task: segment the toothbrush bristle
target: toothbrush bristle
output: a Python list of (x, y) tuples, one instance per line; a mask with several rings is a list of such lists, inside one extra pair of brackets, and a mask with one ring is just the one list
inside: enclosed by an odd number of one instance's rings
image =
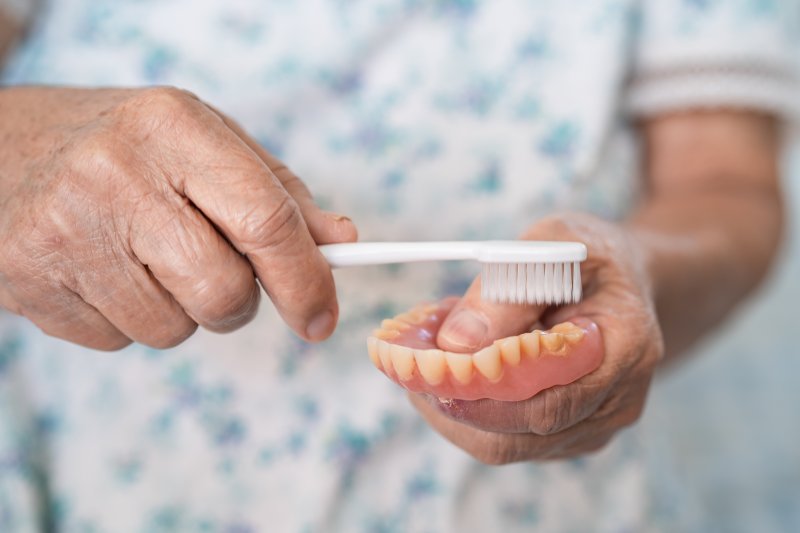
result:
[(581, 300), (582, 292), (579, 262), (560, 262), (558, 263), (486, 263), (482, 264), (481, 283), (481, 297), (485, 300), (498, 303), (541, 305), (554, 305), (575, 303)]

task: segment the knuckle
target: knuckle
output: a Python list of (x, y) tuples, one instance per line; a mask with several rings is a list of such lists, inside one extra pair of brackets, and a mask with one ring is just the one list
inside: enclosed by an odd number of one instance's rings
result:
[(132, 343), (132, 340), (122, 335), (107, 335), (102, 337), (93, 339), (85, 344), (87, 347), (98, 350), (111, 352), (112, 351), (118, 351), (128, 346)]
[(24, 301), (52, 302), (60, 299), (64, 288), (74, 287), (76, 283), (78, 267), (74, 257), (73, 236), (45, 221), (39, 221), (34, 231), (25, 234), (25, 242), (18, 240), (4, 248), (10, 252), (0, 262), (0, 280), (14, 292), (21, 295)]
[(248, 249), (244, 250), (245, 254), (253, 249), (282, 247), (291, 244), (300, 231), (304, 224), (299, 208), (294, 200), (288, 195), (270, 212), (265, 214), (261, 208), (252, 210), (240, 221), (240, 234), (244, 244)]
[(174, 347), (180, 344), (191, 336), (197, 330), (197, 324), (186, 316), (186, 318), (173, 321), (168, 327), (161, 328), (152, 333), (142, 342), (152, 348), (161, 349), (166, 349)]
[(59, 325), (58, 321), (48, 320), (42, 320), (28, 316), (46, 335), (68, 341), (91, 349), (109, 352), (121, 350), (131, 344), (132, 340), (120, 332), (111, 330), (99, 331), (85, 324), (78, 323), (67, 329)]
[(259, 298), (259, 293), (253, 279), (242, 276), (232, 276), (216, 284), (208, 284), (204, 282), (198, 292), (200, 306), (196, 312), (198, 321), (211, 330), (228, 331), (240, 326), (247, 322), (254, 314)]
[(75, 151), (71, 155), (71, 169), (78, 175), (82, 175), (86, 174), (100, 176), (106, 175), (118, 168), (118, 153), (108, 141), (96, 137), (84, 140), (80, 147), (76, 147)]
[(128, 165), (131, 159), (130, 154), (124, 143), (119, 141), (117, 136), (109, 132), (99, 133), (87, 135), (68, 149), (64, 156), (67, 165), (61, 181), (53, 182), (58, 185), (65, 186), (75, 180), (84, 181), (91, 178), (91, 187), (83, 189), (96, 191), (98, 182), (105, 182), (113, 176), (119, 175)]
[(34, 194), (26, 199), (32, 204), (42, 206), (25, 222), (38, 234), (55, 233), (75, 243), (97, 243), (98, 233), (111, 232), (111, 217), (122, 213), (133, 191), (137, 191), (141, 182), (141, 173), (137, 172), (137, 154), (123, 138), (114, 131), (106, 129), (81, 136), (65, 149), (54, 165), (51, 173)]
[(122, 109), (124, 115), (134, 117), (138, 120), (144, 120), (144, 123), (151, 127), (172, 126), (193, 116), (196, 111), (196, 106), (199, 101), (197, 97), (190, 92), (177, 88), (164, 86), (144, 89), (140, 91), (125, 102)]
[(160, 86), (144, 89), (137, 96), (133, 97), (134, 101), (141, 99), (145, 101), (148, 107), (155, 109), (162, 109), (166, 111), (170, 111), (181, 108), (186, 102), (197, 99), (187, 91), (177, 88), (169, 86)]

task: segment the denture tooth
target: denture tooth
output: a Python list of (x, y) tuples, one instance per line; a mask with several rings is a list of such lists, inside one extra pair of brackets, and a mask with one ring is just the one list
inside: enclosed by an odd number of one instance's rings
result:
[(422, 323), (426, 317), (421, 311), (412, 310), (407, 312), (402, 313), (396, 316), (395, 319), (404, 323), (412, 325), (416, 325)]
[(438, 385), (444, 380), (446, 367), (444, 351), (436, 349), (430, 349), (428, 350), (414, 350), (414, 356), (421, 375), (429, 385)]
[(396, 330), (387, 330), (380, 328), (373, 331), (373, 335), (380, 340), (387, 341), (393, 340), (399, 336), (400, 332)]
[(541, 343), (544, 348), (550, 352), (558, 352), (564, 347), (565, 341), (563, 333), (551, 332), (545, 332), (541, 334)]
[(535, 358), (539, 356), (540, 348), (540, 344), (539, 339), (541, 335), (541, 331), (535, 330), (535, 331), (521, 335), (520, 340), (521, 349), (527, 357)]
[(563, 334), (567, 343), (572, 344), (576, 344), (582, 340), (585, 333), (580, 327), (570, 322), (566, 322), (560, 323), (552, 327), (550, 331)]
[(391, 360), (390, 350), (392, 345), (384, 341), (380, 341), (378, 344), (378, 356), (384, 371), (387, 371), (393, 368)]
[(367, 346), (368, 352), (370, 359), (376, 367), (380, 370), (382, 367), (378, 354), (378, 344), (379, 340), (375, 337), (368, 337), (367, 342)]
[(402, 331), (409, 328), (411, 326), (407, 323), (399, 320), (393, 319), (384, 319), (381, 323), (381, 328), (385, 330), (393, 331)]
[(472, 356), (468, 354), (449, 352), (445, 352), (445, 356), (447, 364), (451, 372), (457, 381), (462, 384), (467, 384), (472, 380), (473, 368)]
[(395, 316), (395, 320), (402, 321), (409, 324), (413, 324), (412, 319), (412, 313), (410, 312), (404, 312), (400, 314)]
[(577, 329), (579, 329), (576, 325), (568, 321), (565, 322), (559, 323), (550, 328), (550, 332), (561, 333), (569, 333)]
[(563, 334), (565, 339), (568, 344), (573, 345), (579, 343), (583, 338), (585, 334), (584, 331), (579, 328), (568, 333)]
[(518, 337), (509, 337), (495, 342), (495, 345), (499, 348), (501, 356), (504, 362), (514, 366), (518, 365), (521, 357), (520, 350), (520, 341)]
[(585, 334), (583, 330), (577, 330), (579, 331), (569, 333), (564, 335), (567, 342), (572, 345), (579, 343), (583, 338)]
[(390, 352), (389, 352), (393, 367), (398, 377), (402, 381), (408, 381), (413, 375), (414, 369), (415, 367), (414, 356), (412, 349), (398, 345), (390, 345)]
[(497, 381), (501, 378), (503, 371), (501, 360), (500, 351), (496, 345), (491, 345), (477, 352), (473, 356), (473, 361), (475, 366), (485, 377), (491, 381)]

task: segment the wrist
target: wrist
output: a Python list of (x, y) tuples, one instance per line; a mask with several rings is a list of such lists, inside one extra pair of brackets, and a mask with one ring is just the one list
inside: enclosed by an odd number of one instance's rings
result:
[(664, 261), (660, 248), (657, 244), (659, 237), (649, 230), (630, 223), (619, 223), (620, 231), (624, 237), (629, 257), (631, 271), (637, 276), (637, 281), (642, 290), (643, 294), (647, 295), (654, 306), (658, 300), (665, 280), (663, 271)]

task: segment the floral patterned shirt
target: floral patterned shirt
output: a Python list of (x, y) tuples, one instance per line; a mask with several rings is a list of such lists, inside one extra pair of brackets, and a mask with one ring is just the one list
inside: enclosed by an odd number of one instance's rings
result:
[[(44, 4), (30, 34), (5, 71), (5, 82), (100, 86), (166, 84), (187, 88), (232, 116), (307, 182), (322, 206), (353, 216), (363, 240), (511, 239), (539, 217), (558, 209), (579, 209), (618, 219), (635, 203), (638, 188), (636, 140), (630, 119), (692, 107), (743, 106), (789, 115), (797, 111), (795, 67), (799, 18), (797, 2), (774, 0), (603, 0), (587, 1), (525, 0), (227, 0), (61, 0)], [(476, 272), (472, 264), (436, 264), (365, 268), (336, 272), (342, 320), (334, 337), (316, 346), (301, 342), (288, 331), (267, 301), (254, 323), (225, 336), (201, 331), (178, 348), (161, 352), (137, 344), (115, 354), (95, 352), (45, 336), (25, 320), (0, 312), (0, 531), (243, 533), (261, 531), (435, 532), (466, 531), (640, 531), (653, 526), (634, 432), (628, 431), (598, 455), (556, 463), (485, 467), (444, 440), (422, 422), (401, 390), (374, 369), (365, 353), (364, 339), (380, 320), (424, 300), (462, 292)]]

